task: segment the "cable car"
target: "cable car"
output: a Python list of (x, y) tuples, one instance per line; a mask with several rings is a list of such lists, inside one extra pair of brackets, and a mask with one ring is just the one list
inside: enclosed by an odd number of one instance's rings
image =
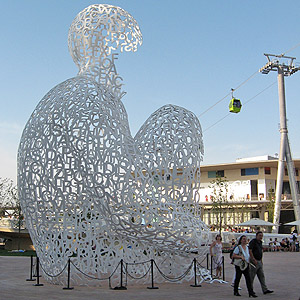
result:
[(242, 105), (240, 99), (232, 98), (229, 104), (229, 111), (233, 113), (239, 113), (241, 109)]

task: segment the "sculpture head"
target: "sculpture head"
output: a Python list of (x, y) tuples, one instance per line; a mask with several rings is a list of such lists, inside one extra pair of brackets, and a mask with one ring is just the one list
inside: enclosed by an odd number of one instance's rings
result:
[(142, 35), (136, 20), (126, 11), (119, 7), (106, 4), (94, 4), (86, 8), (78, 14), (72, 23), (69, 29), (68, 40), (68, 45), (70, 53), (75, 63), (80, 68), (80, 73), (89, 68), (103, 62), (108, 55), (109, 57), (112, 53), (127, 51), (137, 51), (138, 45), (142, 45)]

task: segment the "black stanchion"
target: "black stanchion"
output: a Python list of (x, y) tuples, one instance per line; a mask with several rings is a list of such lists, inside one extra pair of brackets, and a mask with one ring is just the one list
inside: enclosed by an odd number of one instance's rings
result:
[(44, 285), (39, 282), (39, 280), (40, 276), (41, 277), (39, 274), (39, 259), (40, 258), (36, 257), (36, 271), (37, 283), (33, 285), (36, 286), (42, 286)]
[(153, 264), (154, 266), (154, 261), (155, 260), (151, 259), (151, 287), (147, 287), (147, 289), (159, 289), (159, 288), (154, 286), (154, 271)]
[(223, 281), (225, 281), (225, 275), (224, 262), (224, 256), (222, 256), (222, 269), (223, 277)]
[(126, 274), (125, 281), (125, 286), (127, 286), (128, 278), (128, 263), (126, 263), (125, 266), (125, 276)]
[(201, 287), (201, 285), (199, 284), (197, 284), (197, 261), (195, 257), (193, 261), (194, 263), (194, 281), (195, 279), (194, 285), (189, 285), (192, 287)]
[[(33, 269), (33, 277), (37, 277), (36, 271), (37, 269), (35, 267), (35, 270)], [(37, 262), (37, 255), (36, 257), (36, 264)], [(38, 276), (41, 277), (41, 275)], [(34, 272), (35, 271), (35, 274)]]
[(207, 271), (209, 268), (209, 253), (207, 253)]
[(67, 283), (67, 287), (62, 288), (65, 290), (71, 290), (75, 288), (71, 287), (70, 286), (70, 267), (71, 261), (69, 257), (68, 262), (68, 276)]
[(121, 271), (120, 274), (120, 286), (115, 287), (114, 290), (126, 290), (128, 289), (124, 286), (123, 285), (123, 259), (121, 259), (120, 264)]
[(213, 260), (213, 258), (211, 255), (211, 262), (209, 263), (211, 263), (210, 267), (211, 271), (211, 277), (213, 274), (213, 262), (212, 264)]
[(33, 279), (33, 255), (31, 255), (31, 259), (30, 274), (30, 278), (28, 279), (25, 280), (27, 281), (34, 281), (37, 279)]

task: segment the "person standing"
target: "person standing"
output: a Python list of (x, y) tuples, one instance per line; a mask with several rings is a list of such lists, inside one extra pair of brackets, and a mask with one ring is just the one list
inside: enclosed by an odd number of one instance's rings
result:
[(263, 250), (262, 243), (263, 235), (262, 231), (257, 231), (256, 234), (256, 238), (252, 239), (249, 244), (249, 251), (251, 260), (254, 265), (252, 266), (250, 263), (250, 275), (252, 287), (253, 287), (253, 283), (255, 276), (256, 274), (258, 278), (264, 295), (265, 294), (273, 293), (273, 291), (268, 289), (265, 282), (265, 278), (264, 273), (262, 260), (263, 254)]
[(253, 290), (250, 277), (249, 270), (250, 257), (249, 250), (247, 244), (247, 237), (244, 235), (242, 235), (239, 240), (238, 245), (234, 250), (233, 252), (233, 256), (232, 256), (234, 260), (241, 260), (245, 262), (245, 264), (242, 268), (240, 265), (236, 265), (234, 261), (236, 274), (235, 276), (234, 289), (234, 295), (237, 296), (241, 296), (238, 292), (238, 288), (239, 284), (242, 274), (244, 274), (249, 295), (249, 297), (257, 297)]
[(217, 278), (221, 278), (222, 268), (222, 259), (223, 261), (222, 254), (222, 238), (220, 234), (216, 235), (216, 240), (211, 244), (210, 249), (210, 255), (212, 256), (213, 268), (216, 269), (216, 276)]
[(295, 243), (297, 238), (297, 234), (295, 229), (292, 233), (291, 231), (290, 240), (290, 250), (291, 252), (295, 252), (296, 248), (295, 247)]

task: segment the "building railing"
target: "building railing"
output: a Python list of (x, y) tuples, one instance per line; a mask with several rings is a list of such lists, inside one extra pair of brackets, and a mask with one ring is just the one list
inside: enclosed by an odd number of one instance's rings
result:
[[(18, 224), (17, 226), (18, 220), (15, 218), (7, 218), (4, 217), (0, 218), (0, 228), (17, 229), (18, 229)], [(21, 227), (21, 229), (25, 229), (26, 227), (24, 219), (22, 222), (23, 223)]]
[[(233, 204), (241, 202), (245, 202), (247, 203), (257, 201), (268, 201), (269, 199), (265, 197), (263, 197), (263, 198), (256, 195), (251, 195), (253, 196), (248, 195), (247, 196), (241, 197), (235, 197), (231, 199), (228, 199), (228, 204)], [(282, 194), (281, 199), (282, 200), (292, 201), (292, 195), (290, 194)], [(200, 201), (200, 204), (211, 204), (212, 202), (209, 198), (208, 200), (202, 201)], [(297, 194), (298, 199), (300, 199), (300, 194)]]

